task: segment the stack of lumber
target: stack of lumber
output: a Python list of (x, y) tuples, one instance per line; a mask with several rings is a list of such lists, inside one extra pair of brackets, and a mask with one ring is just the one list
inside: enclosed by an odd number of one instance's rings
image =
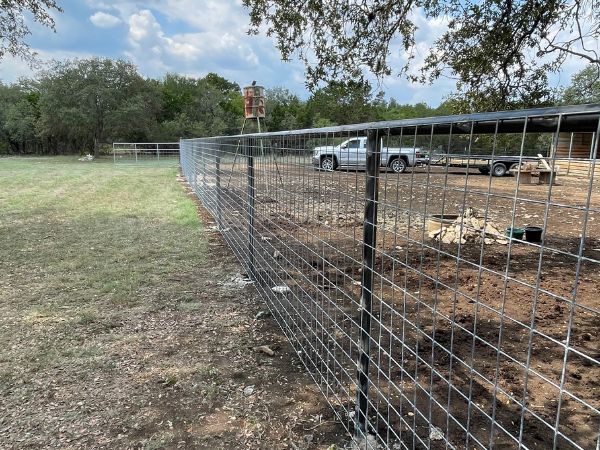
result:
[(482, 242), (487, 245), (496, 243), (506, 245), (508, 242), (507, 238), (500, 232), (498, 226), (494, 224), (489, 220), (487, 221), (480, 217), (475, 209), (469, 207), (464, 211), (463, 215), (459, 217), (449, 225), (443, 226), (429, 233), (429, 237), (447, 244), (463, 244), (472, 243), (481, 244)]

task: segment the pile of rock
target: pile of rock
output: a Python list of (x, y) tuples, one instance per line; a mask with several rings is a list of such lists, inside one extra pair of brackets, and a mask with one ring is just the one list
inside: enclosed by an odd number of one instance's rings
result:
[(487, 245), (495, 243), (505, 245), (509, 242), (507, 239), (499, 230), (498, 226), (494, 224), (489, 220), (485, 220), (479, 217), (475, 209), (467, 207), (462, 216), (460, 216), (449, 225), (444, 225), (440, 224), (440, 228), (437, 228), (429, 232), (429, 237), (447, 244), (459, 244), (474, 243), (481, 244), (482, 241)]

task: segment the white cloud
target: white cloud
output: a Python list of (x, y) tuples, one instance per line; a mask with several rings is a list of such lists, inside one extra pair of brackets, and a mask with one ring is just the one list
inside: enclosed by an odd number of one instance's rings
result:
[(24, 61), (19, 58), (15, 58), (7, 54), (3, 59), (0, 65), (0, 81), (4, 83), (11, 83), (17, 81), (21, 77), (30, 76), (32, 71), (31, 67)]
[(248, 36), (249, 16), (241, 0), (143, 0), (84, 0), (89, 7), (119, 16), (128, 27), (125, 45), (121, 50), (121, 54), (135, 62), (145, 76), (161, 77), (167, 72), (176, 72), (190, 76), (203, 76), (210, 71), (243, 85), (255, 79), (267, 86), (285, 86), (305, 97), (303, 67), (298, 61), (283, 63), (273, 40), (265, 35)]
[(11, 83), (16, 81), (22, 77), (33, 77), (37, 71), (44, 68), (50, 61), (55, 60), (80, 59), (89, 58), (93, 56), (89, 53), (57, 50), (44, 50), (33, 48), (37, 55), (39, 62), (36, 67), (32, 67), (26, 62), (19, 58), (8, 55), (3, 58), (0, 67), (0, 80), (4, 83)]
[(118, 25), (122, 22), (120, 18), (110, 14), (100, 11), (98, 11), (88, 19), (96, 26), (100, 28), (109, 28), (114, 27)]
[(228, 70), (241, 70), (245, 68), (255, 68), (259, 63), (259, 58), (250, 45), (238, 36), (225, 31), (216, 31), (210, 30), (169, 35), (165, 33), (161, 25), (150, 10), (141, 10), (131, 15), (128, 20), (129, 30), (128, 39), (130, 47), (126, 54), (139, 65), (142, 71), (150, 75), (162, 75), (165, 70), (192, 73), (205, 73), (212, 71), (221, 73)]
[(150, 38), (157, 39), (164, 39), (164, 36), (159, 23), (158, 23), (150, 10), (143, 10), (131, 15), (128, 22), (129, 26), (129, 41), (133, 46), (138, 46), (145, 40)]

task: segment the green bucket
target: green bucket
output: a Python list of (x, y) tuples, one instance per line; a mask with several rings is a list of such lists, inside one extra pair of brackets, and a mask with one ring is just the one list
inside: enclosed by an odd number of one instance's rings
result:
[(511, 228), (510, 227), (506, 229), (506, 236), (507, 236), (514, 239), (522, 240), (524, 236), (525, 230), (522, 228), (515, 227)]

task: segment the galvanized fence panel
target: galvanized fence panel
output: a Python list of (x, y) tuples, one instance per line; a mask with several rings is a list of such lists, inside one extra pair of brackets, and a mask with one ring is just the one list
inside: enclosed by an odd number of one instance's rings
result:
[(170, 143), (113, 143), (112, 155), (114, 164), (118, 164), (129, 165), (133, 164), (140, 165), (155, 165), (159, 164), (174, 165), (179, 163), (180, 155), (179, 141)]
[[(237, 257), (338, 418), (365, 448), (460, 448), (597, 449), (600, 445), (600, 214), (600, 198), (596, 170), (600, 105), (583, 106), (409, 120), (287, 132), (181, 140), (181, 170)], [(589, 148), (576, 158), (574, 143), (582, 134)], [(571, 177), (566, 169), (574, 164), (589, 166)], [(500, 177), (499, 164), (513, 175)]]

